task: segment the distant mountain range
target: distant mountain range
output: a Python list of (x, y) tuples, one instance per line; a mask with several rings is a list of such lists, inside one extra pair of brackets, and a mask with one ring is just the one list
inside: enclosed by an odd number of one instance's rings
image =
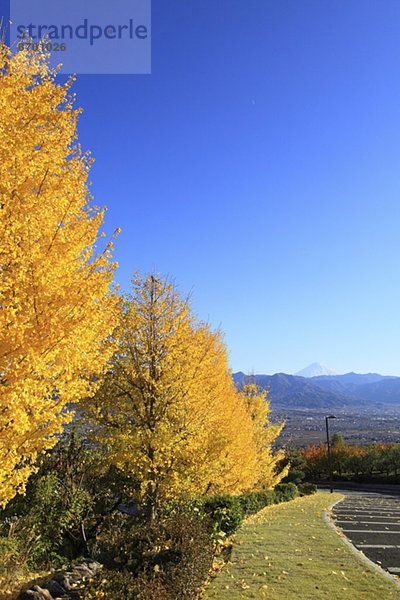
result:
[[(360, 408), (364, 409), (389, 406), (396, 406), (400, 408), (400, 377), (383, 376), (375, 373), (361, 374), (351, 372), (343, 375), (321, 375), (309, 377), (279, 373), (272, 375), (257, 374), (253, 376), (257, 384), (264, 389), (269, 388), (268, 398), (273, 408), (300, 408), (331, 409)], [(247, 376), (243, 372), (233, 373), (233, 378), (237, 386), (241, 387), (247, 381)], [(308, 367), (302, 371), (313, 372)]]

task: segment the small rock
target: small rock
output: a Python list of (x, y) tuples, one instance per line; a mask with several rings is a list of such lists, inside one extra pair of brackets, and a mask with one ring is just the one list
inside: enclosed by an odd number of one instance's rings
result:
[(23, 592), (18, 596), (18, 600), (53, 600), (53, 597), (47, 589), (44, 589), (37, 585), (36, 585), (31, 589), (27, 590)]
[(88, 559), (84, 559), (83, 563), (92, 573), (93, 574), (97, 573), (102, 567), (102, 565), (98, 562), (92, 559), (86, 558)]
[(51, 594), (48, 589), (43, 588), (37, 585), (34, 585), (32, 589), (34, 591), (40, 594), (43, 599), (44, 600), (53, 600), (53, 598)]
[(84, 564), (79, 564), (81, 565), (76, 566), (73, 571), (74, 575), (77, 573), (79, 577), (85, 578), (86, 579), (90, 579), (93, 575), (93, 571), (90, 569)]
[(53, 580), (57, 583), (66, 591), (70, 591), (72, 588), (71, 583), (73, 582), (72, 573), (70, 572), (63, 572), (59, 573), (56, 573), (53, 578)]
[(59, 597), (65, 594), (65, 590), (58, 582), (53, 579), (51, 579), (44, 584), (44, 588), (48, 590), (51, 595), (55, 598)]

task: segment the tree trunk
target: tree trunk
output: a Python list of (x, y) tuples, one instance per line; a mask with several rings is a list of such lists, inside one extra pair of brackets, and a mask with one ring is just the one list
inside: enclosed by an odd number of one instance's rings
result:
[(157, 487), (155, 482), (151, 482), (148, 484), (147, 497), (147, 516), (151, 523), (154, 523), (157, 517), (158, 508)]

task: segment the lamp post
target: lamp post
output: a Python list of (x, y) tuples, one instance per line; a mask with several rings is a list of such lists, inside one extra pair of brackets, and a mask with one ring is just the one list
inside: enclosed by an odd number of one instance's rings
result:
[(332, 472), (331, 458), (330, 449), (329, 430), (328, 425), (328, 420), (331, 419), (336, 419), (336, 416), (332, 415), (331, 416), (327, 416), (325, 417), (326, 423), (327, 445), (328, 451), (328, 467), (329, 471), (330, 487), (330, 493), (334, 492), (333, 491)]

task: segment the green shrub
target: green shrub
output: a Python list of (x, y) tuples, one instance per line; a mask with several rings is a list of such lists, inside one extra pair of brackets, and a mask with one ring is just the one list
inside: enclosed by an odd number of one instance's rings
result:
[(260, 500), (257, 493), (254, 492), (250, 493), (244, 494), (238, 497), (239, 502), (242, 512), (243, 516), (251, 515), (259, 511), (262, 507), (260, 503)]
[(313, 494), (317, 492), (317, 486), (312, 483), (306, 482), (298, 485), (298, 490), (301, 496)]
[(257, 492), (257, 496), (259, 505), (259, 510), (263, 509), (265, 507), (273, 504), (276, 503), (276, 495), (274, 490), (265, 490), (263, 491)]
[(73, 430), (62, 438), (54, 448), (39, 457), (37, 462), (38, 472), (31, 475), (27, 483), (26, 494), (15, 496), (0, 513), (0, 522), (16, 520), (13, 534), (32, 569), (53, 567), (57, 569), (62, 564), (83, 555), (93, 554), (100, 529), (108, 521), (112, 519), (129, 488), (127, 478), (104, 460), (103, 450), (96, 448), (89, 448)]
[(254, 514), (262, 509), (267, 506), (275, 503), (276, 497), (274, 490), (265, 490), (267, 491), (253, 492), (239, 496), (238, 498), (242, 511), (243, 516)]
[(0, 576), (1, 576), (10, 572), (15, 568), (20, 566), (24, 562), (24, 558), (21, 554), (20, 546), (17, 539), (13, 537), (6, 537), (0, 536)]
[(228, 535), (234, 533), (241, 525), (243, 518), (242, 506), (238, 497), (227, 495), (221, 495), (219, 496), (207, 497), (202, 501), (201, 506), (202, 512), (208, 517), (211, 529), (214, 535), (216, 535), (221, 531)]
[(292, 500), (298, 496), (298, 490), (297, 486), (293, 483), (280, 483), (275, 486), (274, 490), (276, 499), (275, 502), (278, 503)]

